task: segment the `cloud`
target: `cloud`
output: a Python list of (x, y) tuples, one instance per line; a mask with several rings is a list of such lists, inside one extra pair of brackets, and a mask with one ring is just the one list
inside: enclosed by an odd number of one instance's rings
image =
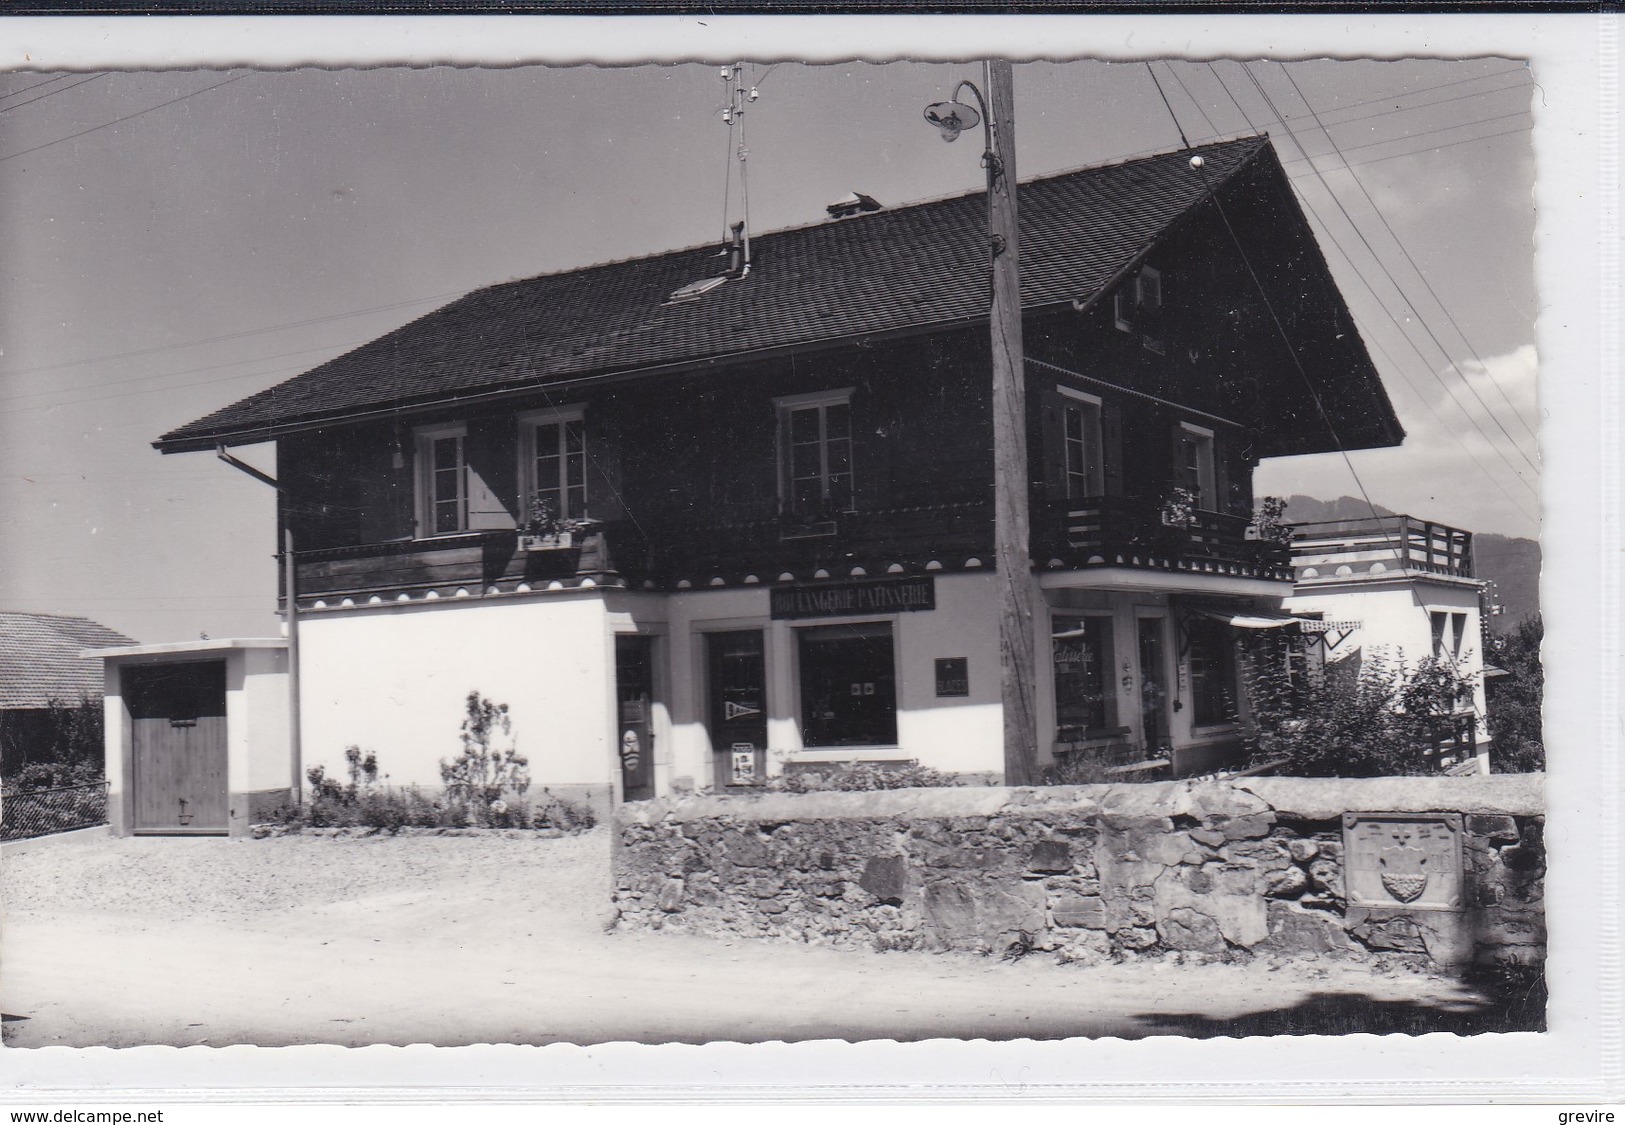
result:
[[(1348, 459), (1376, 505), (1470, 530), (1533, 537), (1539, 529), (1538, 474), (1538, 450), (1528, 431), (1538, 431), (1538, 364), (1534, 346), (1525, 345), (1499, 355), (1436, 372), (1437, 378), (1416, 381), (1414, 387), (1390, 378), (1389, 389), (1407, 436), (1400, 448), (1352, 452)], [(1323, 498), (1360, 494), (1358, 485), (1340, 454), (1266, 460), (1258, 471), (1254, 486), (1259, 495), (1302, 493)]]

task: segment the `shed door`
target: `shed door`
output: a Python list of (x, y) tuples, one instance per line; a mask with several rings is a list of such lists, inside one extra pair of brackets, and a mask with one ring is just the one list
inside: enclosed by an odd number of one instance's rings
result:
[(224, 834), (228, 827), (225, 662), (214, 661), (125, 668), (123, 672), (124, 697), (130, 713), (133, 753), (134, 830), (139, 833), (184, 834)]

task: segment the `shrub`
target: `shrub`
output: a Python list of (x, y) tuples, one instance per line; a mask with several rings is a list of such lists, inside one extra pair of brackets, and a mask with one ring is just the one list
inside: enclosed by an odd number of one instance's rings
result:
[(1114, 762), (1110, 752), (1104, 749), (1083, 749), (1068, 753), (1043, 770), (1039, 783), (1046, 785), (1075, 785), (1098, 784), (1123, 780), (1107, 771)]
[[(528, 759), (518, 754), (511, 739), (511, 725), (507, 704), (496, 704), (472, 690), (465, 701), (465, 717), (461, 729), (462, 755), (451, 761), (442, 760), (439, 768), (450, 801), (489, 805), (509, 795), (520, 796), (529, 788)], [(497, 744), (499, 737), (509, 740), (504, 747)]]
[(1488, 685), (1493, 695), (1488, 708), (1488, 727), (1493, 743), (1492, 756), (1497, 772), (1539, 772), (1546, 768), (1542, 729), (1543, 675), (1540, 653), (1543, 636), (1543, 624), (1539, 613), (1525, 619), (1509, 634), (1493, 634), (1487, 637), (1485, 661), (1507, 673), (1490, 681)]
[(6, 788), (17, 791), (68, 787), (94, 783), (104, 780), (104, 710), (101, 701), (82, 697), (73, 704), (53, 697), (40, 712), (17, 715), (0, 712), (0, 759), (4, 760)]
[(825, 769), (793, 769), (768, 778), (762, 787), (765, 791), (800, 793), (822, 791), (849, 792), (872, 791), (922, 787), (946, 787), (960, 784), (958, 776), (910, 762), (904, 763), (867, 763), (833, 764)]
[(1245, 686), (1251, 711), (1248, 741), (1253, 764), (1282, 761), (1281, 772), (1299, 776), (1383, 776), (1434, 773), (1428, 752), (1459, 705), (1471, 697), (1471, 682), (1458, 664), (1430, 657), (1409, 672), (1378, 657), (1365, 658), (1357, 673), (1332, 669), (1307, 677), (1292, 671), (1281, 657), (1280, 642), (1267, 638), (1254, 642), (1247, 653)]

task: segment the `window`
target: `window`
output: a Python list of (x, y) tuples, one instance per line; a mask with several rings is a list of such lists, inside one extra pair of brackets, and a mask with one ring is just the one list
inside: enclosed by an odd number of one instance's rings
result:
[(1227, 623), (1204, 618), (1191, 618), (1184, 623), (1189, 644), (1188, 653), (1193, 725), (1200, 726), (1228, 723), (1235, 719), (1234, 708), (1236, 681), (1236, 662)]
[(854, 496), (852, 460), (850, 389), (779, 399), (781, 504), (786, 511), (800, 514), (851, 510)]
[(1093, 736), (1091, 732), (1101, 731), (1115, 726), (1112, 626), (1110, 617), (1055, 615), (1052, 619), (1052, 656), (1055, 697), (1056, 742), (1078, 742)]
[(1430, 611), (1430, 623), (1432, 638), (1432, 655), (1438, 659), (1459, 660), (1461, 656), (1467, 619), (1467, 614), (1442, 611)]
[(521, 417), (522, 480), (529, 506), (545, 502), (554, 518), (580, 519), (587, 515), (586, 460), (584, 410), (579, 407), (569, 407)]
[(798, 628), (803, 746), (811, 749), (856, 746), (895, 746), (897, 738), (893, 642), (890, 622)]
[(1467, 615), (1463, 613), (1453, 613), (1451, 617), (1452, 623), (1452, 658), (1457, 660), (1461, 659), (1464, 635), (1466, 629)]
[(1196, 497), (1196, 505), (1200, 510), (1209, 511), (1219, 510), (1215, 474), (1214, 431), (1182, 421), (1175, 432), (1175, 445), (1174, 482), (1176, 487), (1186, 489)]
[(1118, 288), (1113, 297), (1115, 326), (1120, 331), (1131, 332), (1152, 327), (1162, 307), (1161, 275), (1159, 270), (1146, 265)]
[(465, 427), (456, 426), (420, 430), (416, 432), (417, 466), (418, 536), (427, 537), (459, 533), (467, 529), (468, 519), (467, 469), (464, 452)]
[(1104, 492), (1104, 468), (1102, 452), (1101, 399), (1058, 385), (1057, 390), (1062, 397), (1061, 412), (1065, 496), (1072, 499), (1099, 496)]

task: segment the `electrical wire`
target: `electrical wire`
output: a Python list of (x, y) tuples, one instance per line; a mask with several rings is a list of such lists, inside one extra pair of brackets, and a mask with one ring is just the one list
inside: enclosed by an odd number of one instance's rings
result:
[[(1450, 367), (1460, 373), (1460, 369), (1420, 311), (1409, 297), (1382, 257), (1376, 250), (1334, 190), (1317, 169), (1317, 176), (1326, 192), (1362, 245), (1404, 303), (1410, 310), (1419, 324)], [(1462, 377), (1461, 381), (1501, 432), (1514, 451), (1520, 456), (1533, 472), (1538, 475), (1539, 469), (1527, 455), (1483, 399), (1471, 382)], [(1434, 372), (1436, 378), (1463, 410), (1469, 421), (1482, 434), (1482, 430), (1472, 415), (1460, 401), (1453, 388), (1438, 373)], [(1279, 117), (1279, 111), (1270, 95), (1264, 89), (1250, 69), (1243, 67), (1244, 71), (1248, 74), (1260, 95)], [(1296, 134), (1291, 134), (1294, 143), (1307, 157), (1307, 152)], [(1492, 442), (1492, 447), (1496, 448), (1499, 455), (1516, 471), (1499, 447)]]
[(0, 95), (0, 102), (38, 88), (58, 82), (72, 76), (72, 72), (66, 72), (22, 88), (5, 95)]
[(12, 153), (0, 155), (0, 162), (31, 154), (90, 134), (156, 111), (241, 80), (251, 75), (243, 74), (225, 80), (159, 104), (71, 134), (54, 140)]
[[(1346, 168), (1361, 167), (1380, 162), (1442, 151), (1450, 148), (1496, 138), (1531, 132), (1533, 125), (1527, 125), (1519, 128), (1510, 129), (1439, 145), (1429, 146), (1418, 149), (1365, 160), (1346, 163), (1342, 166)], [(1304, 178), (1311, 173), (1295, 173), (1291, 178), (1295, 179)], [(1294, 159), (1291, 163), (1303, 162)]]
[(106, 71), (88, 77), (64, 87), (54, 90), (17, 104), (0, 108), (0, 113), (9, 113), (17, 109), (36, 103), (52, 96), (66, 92), (107, 76)]
[(1217, 135), (1218, 131), (1198, 99), (1193, 94), (1170, 61), (1164, 60), (1165, 67), (1204, 121), (1209, 131), (1209, 135)]
[[(1289, 336), (1224, 209), (1218, 194), (1208, 177), (1203, 164), (1193, 158), (1191, 164), (1202, 180), (1205, 198), (1213, 203), (1238, 254), (1276, 328), (1289, 357), (1299, 374), (1324, 425), (1374, 518), (1379, 514), (1357, 471), (1337, 429), (1331, 421), (1317, 389), (1307, 373)], [(1182, 139), (1185, 135), (1181, 124), (1164, 95), (1163, 101)], [(1161, 85), (1156, 83), (1160, 94)]]
[[(1367, 203), (1441, 312), (1500, 394), (1507, 407), (1519, 421), (1530, 438), (1538, 442), (1538, 437), (1518, 411), (1491, 372), (1488, 364), (1474, 347), (1392, 227), (1364, 184), (1357, 175), (1350, 171), (1349, 176), (1360, 190)], [(1319, 125), (1318, 114), (1283, 62), (1280, 66), (1300, 99)], [(1327, 138), (1336, 150), (1336, 142), (1326, 133)]]
[(1153, 81), (1164, 105), (1180, 137), (1182, 148), (1187, 149), (1191, 148), (1190, 143), (1177, 116), (1173, 110), (1149, 60), (1146, 64), (1147, 70)]

